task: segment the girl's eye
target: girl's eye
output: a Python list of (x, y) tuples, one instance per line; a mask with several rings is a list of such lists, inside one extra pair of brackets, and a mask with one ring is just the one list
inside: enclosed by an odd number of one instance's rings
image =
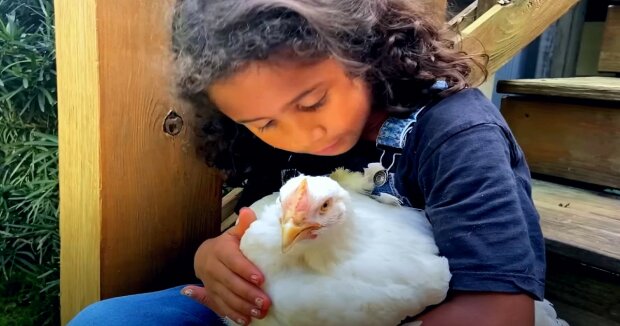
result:
[(263, 132), (268, 129), (273, 127), (275, 124), (275, 120), (270, 120), (268, 123), (263, 126), (258, 128), (259, 132)]
[(312, 112), (317, 110), (325, 104), (327, 99), (327, 92), (325, 92), (325, 93), (318, 102), (309, 106), (307, 106), (299, 105), (298, 108), (300, 111), (307, 112)]

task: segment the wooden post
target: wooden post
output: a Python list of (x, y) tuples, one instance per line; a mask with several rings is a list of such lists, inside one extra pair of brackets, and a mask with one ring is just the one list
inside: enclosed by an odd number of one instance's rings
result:
[[(63, 325), (89, 303), (109, 297), (161, 288), (193, 280), (192, 256), (200, 242), (220, 232), (221, 179), (196, 156), (193, 142), (195, 123), (192, 110), (175, 99), (172, 93), (169, 45), (171, 17), (174, 0), (155, 1), (133, 0), (55, 0), (59, 111), (61, 274), (61, 316)], [(165, 119), (167, 123), (169, 134), (164, 132)]]
[[(489, 57), (487, 68), (489, 73), (495, 72), (544, 31), (547, 27), (558, 19), (570, 9), (579, 0), (513, 0), (503, 5), (494, 5), (480, 17), (462, 31), (462, 49), (469, 54), (477, 54), (486, 53)], [(471, 81), (475, 82), (481, 79), (481, 76), (473, 76)]]

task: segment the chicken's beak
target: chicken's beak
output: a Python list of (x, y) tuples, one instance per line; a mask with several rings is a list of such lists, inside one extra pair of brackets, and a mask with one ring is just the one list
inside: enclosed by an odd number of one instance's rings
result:
[(309, 209), (309, 203), (307, 185), (307, 180), (303, 179), (293, 195), (285, 201), (284, 206), (283, 204), (284, 213), (281, 219), (282, 241), (282, 252), (286, 252), (291, 249), (294, 244), (300, 240), (313, 238), (311, 231), (316, 230), (321, 227), (320, 224), (308, 221), (307, 217)]

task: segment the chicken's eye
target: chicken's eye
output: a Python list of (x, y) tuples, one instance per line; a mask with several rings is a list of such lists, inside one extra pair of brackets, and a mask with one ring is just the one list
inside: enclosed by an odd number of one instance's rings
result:
[(319, 213), (322, 214), (326, 213), (329, 208), (331, 207), (332, 201), (331, 199), (327, 199), (322, 205), (319, 210)]

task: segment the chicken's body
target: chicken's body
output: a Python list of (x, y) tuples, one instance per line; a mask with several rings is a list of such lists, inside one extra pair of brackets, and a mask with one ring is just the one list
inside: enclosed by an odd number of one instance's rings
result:
[[(441, 302), (447, 293), (450, 277), (447, 259), (438, 256), (438, 249), (434, 242), (430, 225), (422, 212), (411, 208), (385, 205), (361, 194), (349, 192), (350, 199), (344, 223), (333, 226), (329, 233), (321, 234), (321, 244), (310, 248), (294, 248), (291, 252), (283, 253), (280, 220), (283, 210), (277, 200), (278, 194), (271, 195), (255, 203), (252, 207), (259, 217), (246, 232), (241, 241), (241, 250), (265, 275), (264, 289), (274, 303), (264, 320), (254, 320), (252, 325), (396, 325), (404, 318), (421, 312), (425, 307)], [(313, 191), (311, 182), (308, 191)]]
[[(447, 294), (451, 275), (447, 259), (439, 256), (430, 225), (423, 212), (412, 208), (381, 203), (367, 195), (371, 181), (367, 175), (340, 170), (331, 175), (340, 185), (326, 177), (298, 177), (291, 180), (281, 188), (281, 192), (263, 198), (251, 206), (258, 218), (241, 238), (240, 249), (265, 275), (264, 289), (274, 303), (263, 320), (253, 319), (252, 325), (276, 326), (281, 325), (302, 326), (327, 325), (397, 325), (406, 317), (418, 314), (428, 306), (442, 302)], [(547, 300), (535, 302), (536, 326), (568, 326), (566, 322), (558, 318), (551, 304)], [(322, 210), (321, 203), (327, 204), (329, 200), (329, 209)], [(290, 237), (290, 230), (295, 230), (296, 237)], [(231, 326), (236, 324), (226, 320)]]

